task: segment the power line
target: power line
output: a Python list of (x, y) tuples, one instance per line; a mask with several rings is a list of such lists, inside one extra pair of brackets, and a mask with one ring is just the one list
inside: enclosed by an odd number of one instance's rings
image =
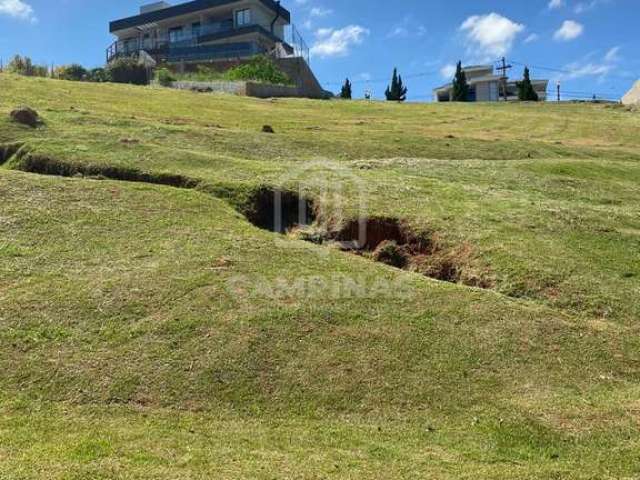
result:
[[(386, 83), (390, 83), (391, 77), (386, 78), (368, 79), (354, 80), (350, 83), (354, 84), (369, 84)], [(431, 71), (429, 72), (419, 72), (406, 75), (402, 75), (403, 80), (406, 80), (431, 76), (440, 73), (437, 71)], [(329, 85), (342, 85), (344, 82), (324, 82), (324, 84)]]
[(555, 68), (550, 67), (546, 67), (528, 64), (513, 60), (510, 61), (513, 63), (522, 66), (528, 66), (528, 67), (533, 69), (551, 71), (559, 73), (572, 74), (577, 72), (573, 71), (572, 71)]

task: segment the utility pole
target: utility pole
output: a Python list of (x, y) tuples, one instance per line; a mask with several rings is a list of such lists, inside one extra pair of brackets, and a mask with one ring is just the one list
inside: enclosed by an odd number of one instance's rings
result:
[(503, 92), (505, 102), (508, 101), (507, 82), (508, 80), (507, 71), (514, 67), (511, 66), (513, 65), (508, 65), (507, 66), (505, 57), (502, 57), (502, 66), (497, 69), (502, 71), (501, 84), (502, 82)]
[(557, 102), (560, 103), (561, 101), (561, 84), (559, 80), (557, 83)]

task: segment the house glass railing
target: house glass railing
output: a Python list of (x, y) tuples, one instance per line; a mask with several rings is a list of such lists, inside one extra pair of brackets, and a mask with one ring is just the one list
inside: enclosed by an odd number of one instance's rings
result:
[[(107, 50), (107, 62), (117, 57), (136, 55), (142, 50), (152, 54), (159, 52), (166, 52), (188, 48), (203, 47), (200, 43), (214, 40), (218, 36), (228, 33), (238, 32), (240, 34), (248, 30), (258, 27), (271, 34), (271, 25), (252, 24), (236, 28), (232, 19), (206, 23), (196, 29), (184, 32), (172, 32), (168, 35), (162, 35), (158, 36), (150, 32), (148, 38), (138, 38), (114, 42)], [(302, 57), (309, 63), (309, 49), (304, 40), (297, 30), (294, 25), (289, 25), (284, 28), (284, 32), (280, 36), (276, 31), (272, 34), (284, 44), (283, 48), (275, 48), (276, 55), (280, 57), (286, 56)], [(244, 42), (245, 45), (252, 42)]]
[(290, 24), (285, 27), (283, 41), (293, 49), (289, 56), (304, 58), (308, 65), (310, 62), (310, 50), (303, 37), (302, 37), (294, 24)]

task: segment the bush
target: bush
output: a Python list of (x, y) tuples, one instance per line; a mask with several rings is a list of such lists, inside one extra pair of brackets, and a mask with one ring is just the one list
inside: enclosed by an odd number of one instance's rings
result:
[(7, 66), (7, 71), (11, 73), (27, 76), (47, 77), (49, 73), (48, 66), (34, 65), (31, 59), (27, 56), (23, 57), (19, 55), (16, 55)]
[(85, 68), (78, 64), (70, 64), (72, 65), (61, 66), (56, 69), (56, 75), (59, 79), (73, 81), (78, 81), (87, 80), (88, 72)]
[(404, 250), (394, 241), (384, 241), (378, 246), (373, 254), (373, 260), (398, 268), (404, 268), (408, 262), (408, 257)]
[(146, 68), (138, 63), (136, 58), (131, 57), (129, 58), (119, 58), (110, 63), (107, 68), (107, 73), (111, 81), (117, 83), (124, 83), (140, 85), (144, 85), (148, 84), (148, 77)]
[(219, 71), (211, 67), (203, 65), (198, 65), (196, 73), (188, 73), (184, 75), (186, 80), (205, 81), (225, 80), (225, 75)]
[(229, 80), (237, 80), (254, 81), (275, 84), (281, 84), (288, 85), (292, 83), (288, 76), (281, 71), (270, 58), (261, 55), (254, 57), (246, 63), (232, 68), (224, 76)]
[(87, 73), (87, 81), (99, 83), (110, 82), (110, 77), (107, 71), (103, 68), (94, 68)]
[(161, 68), (156, 71), (156, 79), (160, 85), (167, 87), (172, 85), (171, 84), (177, 80), (170, 71), (166, 68)]

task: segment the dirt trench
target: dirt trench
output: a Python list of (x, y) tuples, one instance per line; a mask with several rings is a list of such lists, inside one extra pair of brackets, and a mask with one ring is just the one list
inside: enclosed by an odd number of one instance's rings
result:
[(391, 217), (375, 217), (352, 220), (336, 227), (328, 227), (332, 222), (325, 218), (320, 226), (321, 213), (312, 200), (300, 196), (294, 192), (263, 187), (252, 195), (243, 213), (252, 224), (262, 229), (281, 234), (289, 234), (297, 239), (340, 249), (393, 267), (418, 273), (437, 280), (481, 288), (492, 288), (496, 285), (488, 269), (479, 262), (472, 247), (467, 244), (452, 246), (445, 244), (437, 232), (417, 232), (406, 221)]
[(20, 157), (11, 168), (31, 173), (67, 177), (79, 176), (154, 184), (187, 189), (198, 189), (230, 202), (256, 227), (280, 234), (292, 234), (298, 239), (340, 249), (397, 268), (418, 273), (437, 280), (482, 288), (492, 288), (496, 285), (488, 269), (478, 261), (472, 247), (467, 244), (453, 246), (445, 244), (437, 232), (416, 231), (406, 221), (391, 217), (378, 217), (355, 219), (334, 227), (329, 219), (319, 220), (321, 213), (312, 199), (306, 198), (293, 191), (264, 186), (246, 193), (221, 186), (207, 185), (202, 181), (180, 175), (147, 173), (133, 168), (65, 162), (45, 156), (28, 153), (16, 155), (20, 152), (25, 152), (24, 145), (16, 143), (0, 146), (0, 165), (15, 157)]
[(180, 175), (161, 173), (149, 173), (133, 168), (92, 164), (66, 162), (40, 155), (29, 154), (22, 157), (14, 168), (24, 172), (66, 177), (81, 176), (161, 185), (187, 189), (194, 189), (200, 184), (199, 180)]

